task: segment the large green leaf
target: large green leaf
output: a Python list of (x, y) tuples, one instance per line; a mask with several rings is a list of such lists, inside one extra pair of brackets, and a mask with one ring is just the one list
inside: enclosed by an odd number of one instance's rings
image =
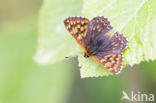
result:
[[(156, 1), (154, 0), (98, 0), (84, 0), (83, 7), (83, 14), (90, 19), (96, 16), (104, 16), (108, 17), (114, 28), (112, 32), (119, 31), (127, 37), (129, 42), (128, 48), (122, 52), (124, 56), (124, 66), (128, 64), (132, 66), (141, 62), (142, 61), (154, 60), (156, 57), (156, 31), (155, 27), (156, 23)], [(44, 64), (50, 63), (61, 60), (66, 56), (72, 56), (78, 53), (78, 57), (81, 74), (82, 77), (94, 77), (110, 75), (111, 73), (108, 72), (101, 66), (96, 62), (91, 59), (92, 58), (87, 59), (83, 57), (83, 50), (78, 47), (78, 45), (66, 31), (63, 26), (63, 19), (60, 17), (75, 15), (79, 14), (81, 10), (81, 3), (76, 2), (71, 4), (71, 1), (66, 4), (65, 2), (62, 9), (52, 7), (53, 3), (44, 3), (47, 4), (43, 7), (40, 18), (40, 22), (39, 33), (40, 33), (39, 40), (39, 47), (38, 51), (36, 55), (36, 59), (39, 63)], [(63, 12), (58, 13), (59, 10), (65, 12), (65, 15)], [(58, 15), (57, 19), (53, 14)], [(73, 10), (72, 12), (68, 10)], [(68, 3), (68, 7), (66, 6)]]

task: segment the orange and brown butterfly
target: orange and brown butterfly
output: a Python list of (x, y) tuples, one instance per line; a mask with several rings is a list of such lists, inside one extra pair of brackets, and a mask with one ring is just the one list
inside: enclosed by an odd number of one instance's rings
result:
[(67, 28), (67, 29), (75, 39), (80, 46), (84, 49), (85, 53), (84, 52), (84, 57), (91, 57), (97, 62), (100, 64), (110, 72), (111, 72), (114, 74), (118, 74), (121, 70), (123, 62), (123, 56), (121, 52), (122, 51), (128, 46), (128, 41), (126, 37), (122, 34), (117, 32), (110, 36), (109, 33), (113, 28), (107, 18), (106, 18), (102, 16), (101, 17), (97, 16), (98, 17), (94, 17), (90, 22), (87, 18), (83, 17), (69, 17), (64, 20), (65, 27)]

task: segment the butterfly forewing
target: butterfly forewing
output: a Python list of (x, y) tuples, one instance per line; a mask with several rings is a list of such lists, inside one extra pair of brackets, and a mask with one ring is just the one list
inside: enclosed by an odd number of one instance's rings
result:
[(106, 35), (105, 34), (111, 31), (113, 27), (111, 25), (107, 18), (102, 17), (104, 16), (99, 17), (99, 16), (94, 18), (89, 22), (88, 26), (88, 30), (87, 35), (88, 41), (89, 43), (95, 41), (93, 42), (97, 42), (97, 40), (103, 37), (108, 36)]
[(101, 17), (97, 16), (99, 17), (94, 17), (89, 24), (90, 24), (91, 27), (93, 31), (95, 31), (94, 35), (95, 34), (97, 34), (103, 32), (101, 33), (105, 34), (110, 31), (111, 31), (113, 27), (111, 25), (107, 18), (104, 18), (102, 15)]
[(89, 20), (83, 17), (69, 17), (65, 19), (64, 22), (65, 26), (67, 29), (72, 35), (81, 46), (82, 47), (84, 48), (85, 46), (84, 40), (86, 36), (87, 32), (87, 27)]
[[(111, 38), (109, 42), (109, 46), (108, 44), (107, 47), (103, 48), (102, 47), (105, 47), (101, 45), (101, 47), (105, 52), (110, 52), (111, 51), (119, 53), (120, 52), (126, 48), (128, 44), (128, 42), (125, 36), (124, 35), (117, 32), (115, 33), (114, 34)], [(104, 43), (103, 45), (105, 45)]]

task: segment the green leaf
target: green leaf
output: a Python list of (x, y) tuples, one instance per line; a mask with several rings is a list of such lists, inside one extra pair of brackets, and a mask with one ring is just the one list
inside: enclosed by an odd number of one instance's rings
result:
[[(114, 28), (112, 32), (112, 33), (118, 31), (125, 35), (128, 39), (129, 43), (127, 49), (122, 52), (124, 56), (124, 68), (127, 64), (132, 66), (141, 62), (142, 61), (147, 61), (156, 59), (156, 31), (155, 27), (156, 23), (156, 11), (155, 13), (156, 7), (156, 1), (154, 0), (108, 0), (97, 0), (84, 0), (83, 7), (83, 13), (87, 18), (91, 19), (96, 16), (104, 16), (108, 18), (111, 22)], [(66, 31), (63, 26), (63, 20), (61, 21), (57, 19), (59, 18), (53, 18), (46, 15), (51, 15), (53, 14), (55, 10), (51, 9), (46, 10), (45, 8), (49, 8), (51, 7), (51, 4), (48, 6), (48, 3), (41, 12), (40, 25), (39, 49), (36, 58), (36, 60), (43, 64), (47, 63), (61, 60), (65, 56), (72, 56), (76, 54), (78, 54), (79, 66), (81, 67), (80, 71), (82, 77), (91, 77), (106, 76), (111, 74), (113, 73), (110, 73), (96, 62), (90, 58), (89, 59), (83, 58), (84, 52), (82, 49), (80, 49), (78, 45)], [(68, 6), (65, 10), (68, 14), (64, 16), (71, 16), (74, 12), (81, 11), (81, 6), (80, 8), (81, 3), (78, 4), (73, 5), (80, 9), (75, 10), (71, 13), (70, 14), (68, 10), (67, 12), (67, 8), (72, 9)], [(54, 32), (52, 28), (54, 24), (56, 29), (56, 30), (55, 31), (60, 29), (57, 29), (56, 27), (60, 28), (57, 24), (59, 22), (60, 26), (63, 30), (59, 32)], [(55, 42), (57, 45), (58, 50), (54, 46)], [(57, 23), (56, 24), (52, 23), (54, 22), (57, 21)], [(51, 25), (51, 27), (49, 29), (49, 25)], [(43, 22), (43, 20), (48, 22)], [(63, 47), (62, 45), (63, 42)]]
[(68, 0), (68, 2), (63, 0), (45, 0), (45, 1), (42, 8), (40, 12), (39, 23), (39, 28), (38, 49), (36, 54), (35, 55), (34, 59), (39, 63), (44, 65), (45, 64), (53, 63), (64, 59), (67, 56), (75, 56), (77, 51), (77, 44), (65, 28), (64, 26), (64, 22), (63, 22), (66, 17), (71, 16), (77, 15), (81, 15), (82, 1), (83, 0), (74, 1), (76, 0)]

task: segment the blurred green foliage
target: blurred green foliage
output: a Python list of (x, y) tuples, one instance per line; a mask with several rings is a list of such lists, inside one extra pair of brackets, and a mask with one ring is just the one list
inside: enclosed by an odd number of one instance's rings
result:
[[(18, 2), (9, 7), (7, 7), (11, 9), (6, 10), (6, 9), (2, 12), (0, 13), (5, 14), (6, 18), (5, 17), (1, 18), (2, 23), (0, 25), (0, 72), (0, 103), (64, 103), (69, 94), (71, 84), (73, 80), (71, 77), (73, 76), (74, 72), (72, 69), (73, 65), (72, 59), (68, 59), (65, 61), (61, 62), (61, 66), (60, 63), (43, 67), (37, 64), (33, 61), (33, 56), (36, 50), (37, 46), (37, 21), (39, 5), (40, 5), (41, 1), (38, 3), (36, 3), (40, 1), (35, 1), (35, 2), (30, 0), (28, 1), (22, 0), (22, 2), (18, 0), (16, 1)], [(2, 7), (5, 8), (12, 2), (7, 1), (5, 6)], [(10, 12), (11, 14), (13, 10), (14, 15), (10, 17)], [(24, 13), (24, 11), (26, 13), (24, 18), (23, 14)], [(18, 9), (23, 9), (19, 12)], [(16, 11), (18, 12), (16, 15)], [(9, 12), (4, 12), (7, 11)]]
[[(65, 97), (68, 96), (69, 87), (72, 80), (72, 74), (70, 73), (75, 72), (71, 70), (72, 65), (71, 60), (66, 60), (68, 61), (61, 62), (61, 65), (56, 65), (58, 64), (46, 66), (44, 67), (40, 66), (33, 61), (32, 58), (34, 54), (36, 49), (37, 31), (36, 25), (32, 24), (34, 25), (29, 25), (29, 27), (25, 26), (22, 27), (24, 28), (18, 27), (14, 27), (12, 24), (12, 26), (17, 32), (12, 33), (12, 32), (5, 34), (0, 36), (0, 58), (0, 72), (1, 70), (0, 77), (0, 102), (3, 103), (52, 103), (50, 102), (58, 103), (62, 103), (65, 101)], [(17, 33), (21, 31), (22, 34)], [(22, 33), (22, 31), (27, 31), (25, 32)], [(7, 30), (9, 30), (10, 31), (8, 27)], [(66, 69), (63, 68), (66, 67)]]

